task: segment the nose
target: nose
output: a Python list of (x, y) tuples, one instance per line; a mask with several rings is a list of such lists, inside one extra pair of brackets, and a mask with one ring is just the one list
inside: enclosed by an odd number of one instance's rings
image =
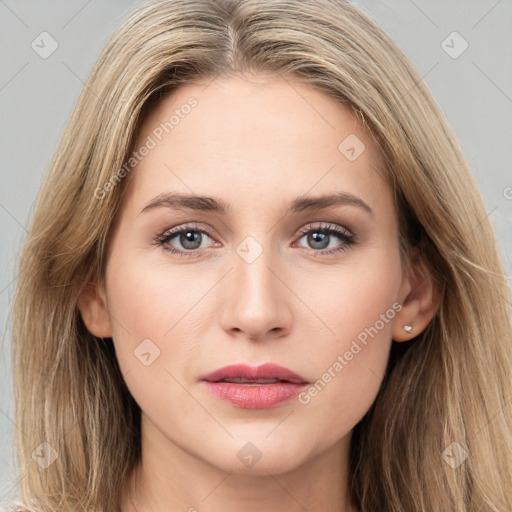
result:
[(224, 288), (224, 297), (220, 319), (222, 328), (232, 336), (246, 339), (257, 340), (273, 339), (285, 336), (291, 331), (292, 317), (291, 302), (293, 295), (287, 286), (287, 281), (291, 278), (288, 274), (270, 253), (265, 249), (254, 261), (249, 262), (235, 252), (233, 256), (233, 269), (228, 276), (229, 283)]

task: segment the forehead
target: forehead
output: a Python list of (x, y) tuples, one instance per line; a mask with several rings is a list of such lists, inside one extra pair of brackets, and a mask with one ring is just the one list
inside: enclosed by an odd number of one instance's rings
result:
[(377, 171), (382, 167), (382, 159), (369, 134), (350, 109), (326, 94), (290, 78), (260, 76), (254, 79), (236, 78), (220, 78), (184, 85), (162, 99), (151, 111), (141, 126), (136, 147), (151, 146), (133, 171), (130, 195), (143, 199), (170, 190), (231, 198), (229, 202), (273, 196), (277, 198), (282, 192), (294, 197), (309, 192), (324, 192), (334, 187), (360, 193), (365, 190), (370, 201), (376, 187), (382, 191), (383, 182)]

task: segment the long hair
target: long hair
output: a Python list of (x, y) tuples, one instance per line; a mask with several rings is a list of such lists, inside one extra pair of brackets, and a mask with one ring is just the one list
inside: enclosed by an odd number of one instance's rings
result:
[[(140, 409), (128, 391), (116, 360), (111, 339), (97, 339), (85, 328), (76, 303), (86, 283), (102, 282), (109, 231), (127, 182), (118, 173), (133, 152), (140, 123), (162, 94), (199, 79), (259, 72), (302, 81), (351, 108), (376, 142), (386, 162), (383, 172), (393, 190), (400, 227), (400, 244), (404, 254), (414, 244), (434, 276), (441, 295), (440, 307), (426, 330), (400, 350), (393, 349), (382, 386), (372, 407), (354, 429), (351, 444), (349, 490), (354, 503), (361, 512), (455, 511), (460, 512), (510, 512), (512, 508), (512, 414), (510, 294), (495, 237), (482, 200), (457, 140), (418, 73), (393, 41), (368, 15), (345, 0), (166, 0), (149, 2), (134, 11), (111, 38), (95, 65), (56, 150), (39, 195), (19, 265), (19, 274), (13, 309), (13, 365), (16, 412), (16, 445), (20, 476), (20, 501), (30, 510), (59, 511), (117, 511), (121, 484), (140, 459)], [(35, 460), (38, 456), (52, 463), (44, 471)]]

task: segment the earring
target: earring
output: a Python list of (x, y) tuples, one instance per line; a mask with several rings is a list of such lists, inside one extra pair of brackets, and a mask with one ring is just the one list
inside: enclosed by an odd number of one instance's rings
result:
[(408, 325), (406, 325), (402, 326), (403, 329), (409, 333), (413, 332), (412, 331), (412, 326)]

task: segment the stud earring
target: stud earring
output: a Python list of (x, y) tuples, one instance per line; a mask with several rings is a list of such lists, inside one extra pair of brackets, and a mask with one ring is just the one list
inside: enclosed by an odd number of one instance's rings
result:
[(412, 326), (408, 325), (404, 325), (402, 328), (409, 333), (413, 332), (412, 331)]

